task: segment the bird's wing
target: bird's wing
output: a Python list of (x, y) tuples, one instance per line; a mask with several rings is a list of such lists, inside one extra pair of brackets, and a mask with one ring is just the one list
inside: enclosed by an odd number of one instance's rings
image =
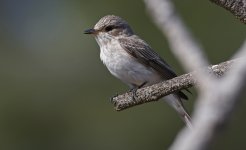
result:
[[(132, 56), (136, 58), (136, 60), (148, 67), (152, 67), (155, 70), (162, 76), (164, 80), (168, 80), (178, 76), (175, 73), (167, 63), (155, 52), (152, 49), (149, 45), (138, 37), (134, 35), (135, 36), (133, 36), (126, 38), (122, 38), (118, 39), (123, 49)], [(187, 100), (188, 98), (183, 92), (179, 91), (175, 94), (179, 97)], [(187, 88), (186, 91), (190, 92), (191, 93)]]
[(120, 44), (124, 50), (132, 56), (136, 58), (136, 60), (145, 65), (148, 67), (152, 67), (155, 70), (166, 80), (173, 78), (177, 76), (175, 73), (167, 63), (155, 52), (152, 49), (148, 44), (136, 36), (133, 37), (124, 38), (120, 38), (119, 40)]

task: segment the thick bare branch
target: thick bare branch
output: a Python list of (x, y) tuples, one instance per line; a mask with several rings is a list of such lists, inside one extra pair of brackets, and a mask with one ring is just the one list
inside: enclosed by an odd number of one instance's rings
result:
[(245, 24), (246, 24), (246, 0), (209, 0), (224, 8), (229, 11), (234, 15), (242, 22)]
[(227, 61), (219, 64), (208, 67), (208, 68), (186, 74), (180, 76), (167, 81), (150, 86), (139, 89), (136, 92), (135, 99), (133, 99), (133, 92), (128, 92), (124, 94), (116, 96), (117, 97), (112, 98), (112, 102), (114, 105), (116, 110), (118, 111), (137, 105), (153, 101), (157, 101), (160, 98), (167, 95), (172, 93), (183, 89), (188, 88), (196, 84), (199, 84), (194, 76), (197, 72), (207, 72), (211, 74), (213, 73), (220, 77), (221, 76), (231, 67), (231, 64), (235, 61), (233, 60), (229, 61)]

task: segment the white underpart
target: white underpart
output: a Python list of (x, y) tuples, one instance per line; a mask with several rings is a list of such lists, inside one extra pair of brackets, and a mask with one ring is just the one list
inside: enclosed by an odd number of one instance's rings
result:
[(100, 49), (100, 57), (102, 61), (106, 66), (110, 72), (112, 74), (116, 77), (123, 81), (125, 83), (132, 87), (135, 85), (135, 86), (139, 86), (145, 82), (147, 82), (146, 86), (147, 85), (150, 85), (158, 82), (162, 80), (160, 76), (156, 71), (149, 67), (149, 68), (142, 64), (137, 61), (134, 57), (129, 54), (123, 49), (118, 41), (118, 40), (113, 37), (106, 37), (103, 35), (98, 35), (96, 38), (98, 45), (99, 43)]

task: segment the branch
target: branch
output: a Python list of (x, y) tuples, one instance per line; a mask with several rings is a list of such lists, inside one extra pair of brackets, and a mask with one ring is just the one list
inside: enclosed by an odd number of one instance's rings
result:
[(224, 8), (232, 13), (237, 18), (242, 22), (245, 24), (246, 24), (246, 0), (211, 0), (209, 1), (213, 2), (218, 5)]
[[(204, 71), (209, 73), (212, 74), (212, 73), (219, 77), (223, 75), (231, 66), (234, 61), (236, 60), (231, 60), (216, 65), (210, 66), (204, 69), (179, 76), (170, 80), (155, 84), (151, 86), (145, 87), (137, 90), (135, 97), (132, 92), (128, 92), (117, 96), (112, 98), (112, 102), (114, 106), (117, 111), (123, 110), (127, 108), (145, 103), (159, 100), (160, 98), (170, 94), (193, 86), (199, 84), (195, 77), (193, 76), (198, 72), (204, 72)], [(133, 95), (134, 97), (135, 99), (133, 99)]]

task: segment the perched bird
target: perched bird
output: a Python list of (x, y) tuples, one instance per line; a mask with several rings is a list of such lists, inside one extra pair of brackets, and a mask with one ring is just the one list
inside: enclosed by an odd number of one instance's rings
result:
[[(147, 86), (166, 80), (171, 79), (177, 76), (170, 66), (155, 52), (153, 50), (146, 42), (136, 35), (126, 21), (119, 17), (114, 15), (107, 15), (100, 19), (93, 28), (84, 31), (85, 34), (92, 34), (95, 38), (100, 48), (100, 58), (106, 66), (112, 75), (113, 75), (122, 81), (126, 84), (132, 89), (136, 89), (142, 87)], [(180, 91), (164, 97), (165, 101), (176, 110), (182, 119), (188, 127), (192, 127), (190, 115), (186, 111), (182, 102), (182, 98), (186, 100), (189, 98), (182, 92)]]

